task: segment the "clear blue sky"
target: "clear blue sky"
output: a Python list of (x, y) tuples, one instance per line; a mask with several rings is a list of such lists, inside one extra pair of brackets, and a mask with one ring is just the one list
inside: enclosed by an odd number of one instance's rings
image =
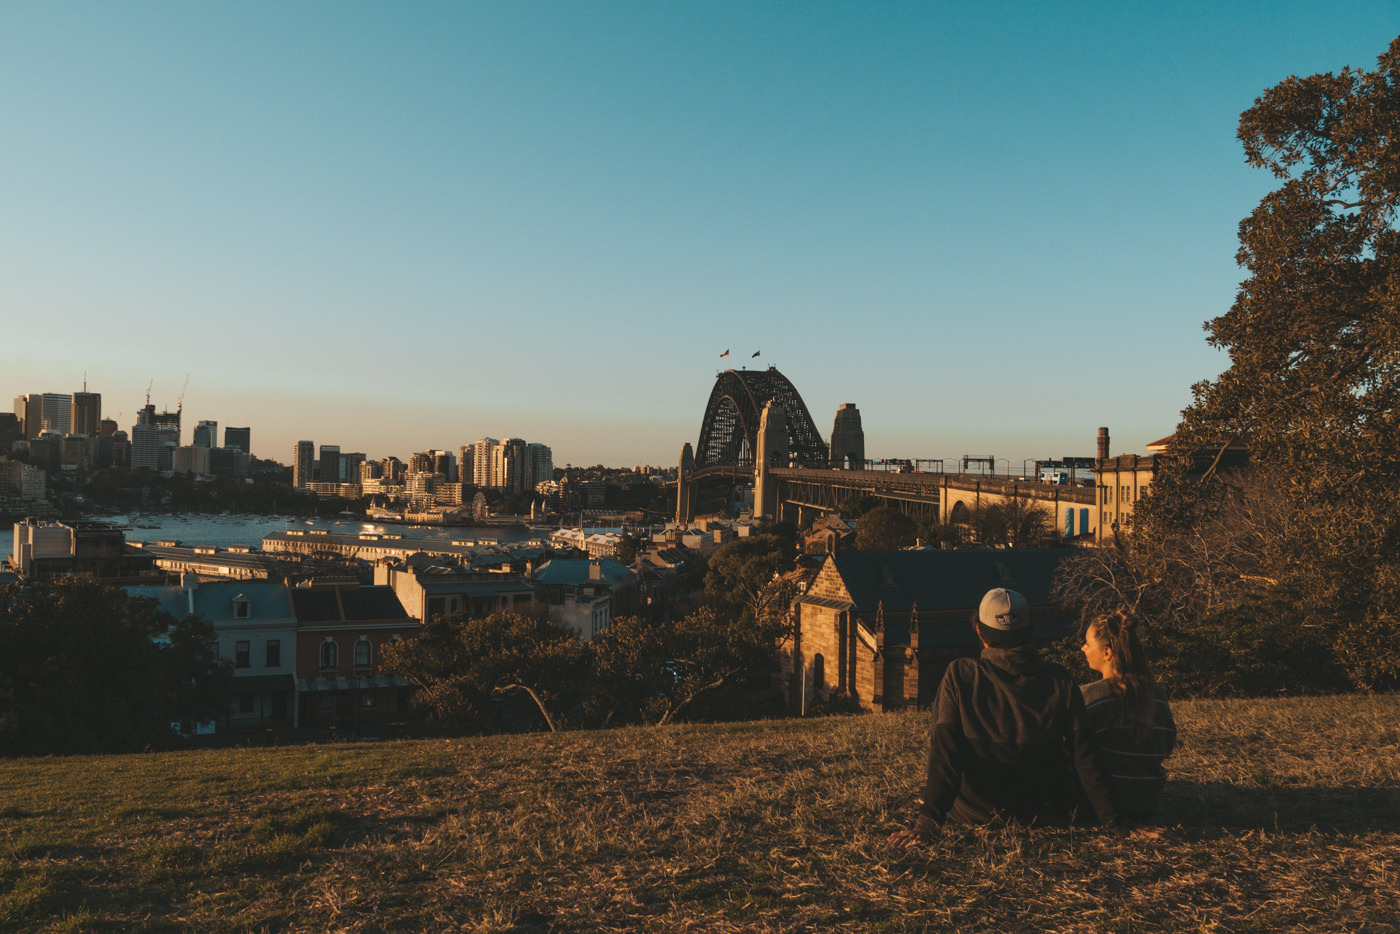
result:
[(795, 383), (824, 435), (839, 403), (861, 407), (869, 456), (1022, 458), (1092, 453), (1097, 427), (1110, 425), (1118, 454), (1170, 433), (1195, 381), (1217, 375), (1227, 361), (1205, 345), (1202, 322), (1228, 309), (1241, 274), (1234, 261), (1237, 225), (1274, 180), (1245, 166), (1235, 132), (1239, 112), (1284, 76), (1373, 65), (1400, 27), (1398, 3), (571, 3), (0, 3), (0, 395), (91, 388), (127, 428), (153, 379), (152, 402), (172, 409), (188, 372), (185, 417), (253, 427), (254, 453), (286, 462), (299, 437), (378, 457), (514, 435), (552, 445), (557, 464), (673, 463), (697, 432), (716, 373), (726, 364), (775, 365)]

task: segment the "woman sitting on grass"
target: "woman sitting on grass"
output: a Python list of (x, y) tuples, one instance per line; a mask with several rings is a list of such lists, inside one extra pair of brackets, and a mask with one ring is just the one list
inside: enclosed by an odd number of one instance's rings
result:
[(1152, 823), (1167, 779), (1161, 762), (1171, 754), (1177, 734), (1167, 696), (1153, 676), (1135, 629), (1135, 621), (1123, 611), (1094, 618), (1087, 626), (1083, 651), (1089, 666), (1103, 679), (1081, 687), (1092, 737), (1120, 808), (1126, 818), (1141, 823)]

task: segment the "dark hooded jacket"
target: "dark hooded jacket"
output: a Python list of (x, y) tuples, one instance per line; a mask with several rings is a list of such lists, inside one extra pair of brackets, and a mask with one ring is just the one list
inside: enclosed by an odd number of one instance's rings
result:
[(1081, 692), (1064, 667), (1044, 660), (1035, 649), (1021, 645), (984, 647), (980, 657), (959, 659), (950, 664), (941, 683), (934, 707), (927, 780), (917, 828), (926, 832), (950, 818), (968, 823), (983, 823), (998, 817), (1029, 821), (1042, 815), (1047, 802), (1060, 796), (1066, 784), (1062, 772), (1066, 748), (1092, 806), (1102, 822), (1117, 823), (1118, 811), (1094, 755)]

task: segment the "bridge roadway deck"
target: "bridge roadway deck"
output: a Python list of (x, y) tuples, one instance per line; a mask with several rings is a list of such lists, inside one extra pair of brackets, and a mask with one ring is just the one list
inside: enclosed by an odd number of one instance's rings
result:
[[(1042, 504), (1092, 506), (1096, 503), (1096, 489), (1087, 487), (1045, 484), (1026, 479), (994, 477), (982, 474), (964, 474), (797, 468), (772, 468), (769, 474), (781, 484), (779, 498), (786, 503), (823, 510), (836, 510), (842, 501), (854, 495), (872, 495), (904, 504), (913, 511), (937, 515), (950, 502), (984, 496), (998, 499), (1025, 498)], [(737, 480), (752, 479), (752, 466), (712, 466), (696, 470), (695, 479), (722, 476)]]
[[(1094, 488), (1050, 485), (1012, 478), (998, 478), (980, 474), (908, 473), (862, 470), (821, 470), (790, 468), (775, 468), (770, 473), (782, 483), (795, 487), (783, 498), (822, 508), (833, 507), (852, 493), (867, 493), (885, 498), (938, 504), (944, 490), (979, 492), (1005, 498), (1016, 496), (1040, 500), (1091, 505), (1096, 501)], [(826, 494), (817, 494), (817, 488), (841, 494), (833, 500)], [(806, 488), (813, 494), (810, 498), (799, 494), (797, 488)]]

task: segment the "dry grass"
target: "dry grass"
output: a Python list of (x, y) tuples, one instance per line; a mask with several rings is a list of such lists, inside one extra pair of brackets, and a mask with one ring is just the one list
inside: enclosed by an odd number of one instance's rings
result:
[(1082, 828), (1002, 829), (952, 832), (934, 847), (902, 854), (884, 846), (889, 833), (909, 820), (926, 750), (927, 716), (901, 715), (548, 735), (0, 762), (0, 930), (421, 931), (1168, 931), (1400, 931), (1400, 696), (1177, 704), (1183, 746), (1174, 760), (1167, 807), (1181, 839), (1143, 845)]

